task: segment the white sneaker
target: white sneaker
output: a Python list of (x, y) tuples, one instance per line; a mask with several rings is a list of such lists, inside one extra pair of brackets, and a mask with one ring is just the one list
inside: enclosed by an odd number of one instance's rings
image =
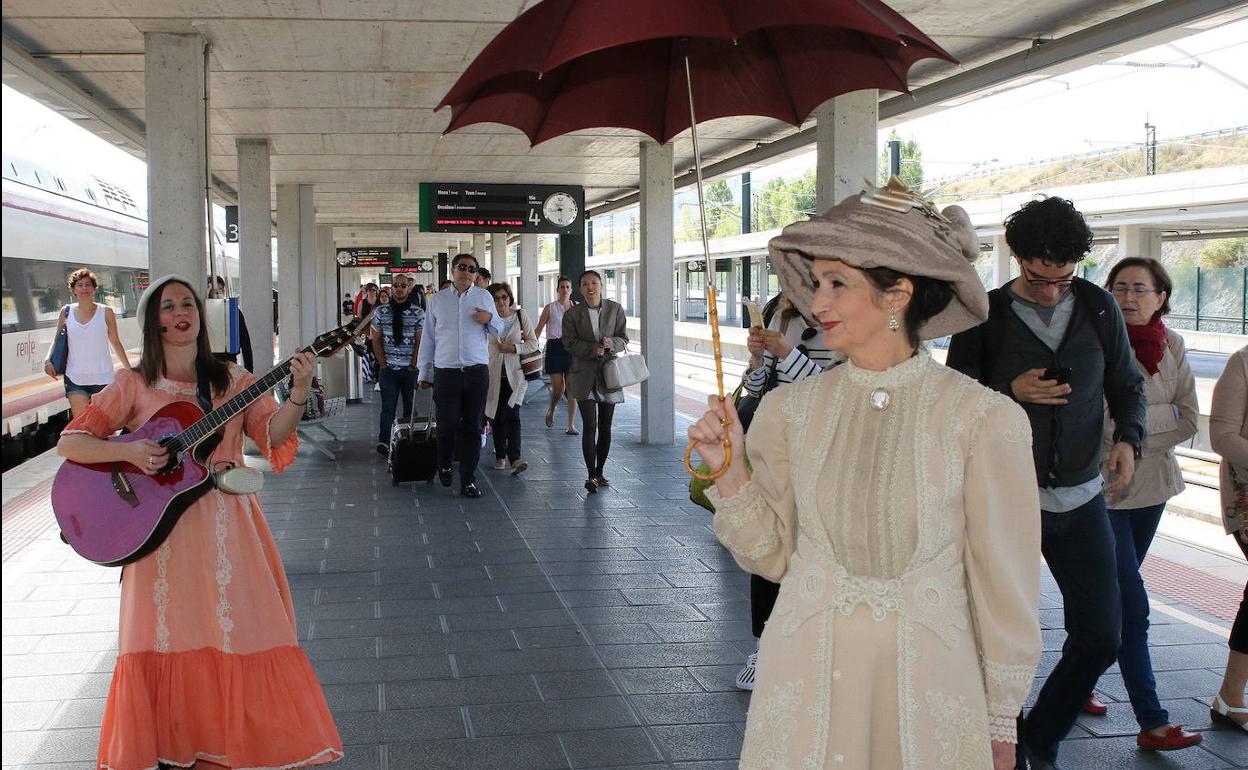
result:
[(752, 691), (755, 686), (755, 677), (758, 653), (756, 652), (747, 656), (746, 664), (738, 674), (734, 683), (738, 689)]
[(376, 392), (380, 392), (380, 386), (379, 382), (375, 384), (374, 385), (373, 391)]

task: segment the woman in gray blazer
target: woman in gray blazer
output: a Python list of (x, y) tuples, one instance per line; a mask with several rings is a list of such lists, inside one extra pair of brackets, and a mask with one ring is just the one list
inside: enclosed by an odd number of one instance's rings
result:
[(611, 424), (615, 405), (624, 401), (623, 389), (608, 389), (604, 378), (603, 365), (618, 353), (623, 351), (628, 343), (625, 312), (620, 304), (602, 297), (601, 276), (596, 271), (588, 270), (579, 276), (580, 290), (586, 301), (566, 311), (563, 321), (563, 344), (572, 357), (571, 367), (566, 377), (569, 396), (576, 399), (582, 420), (582, 449), (588, 475), (584, 488), (592, 494), (610, 482), (602, 475), (611, 441)]

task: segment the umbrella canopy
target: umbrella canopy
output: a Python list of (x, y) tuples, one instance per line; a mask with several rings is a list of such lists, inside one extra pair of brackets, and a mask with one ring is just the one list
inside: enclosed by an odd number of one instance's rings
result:
[(797, 126), (818, 106), (834, 96), (866, 88), (907, 91), (907, 74), (913, 63), (926, 58), (954, 59), (896, 12), (873, 0), (544, 0), (511, 23), (485, 48), (438, 105), (453, 109), (447, 132), (475, 123), (494, 122), (519, 128), (534, 145), (571, 131), (597, 127), (633, 128), (663, 144), (691, 126), (684, 67), (688, 56), (696, 116), (701, 120), (743, 115), (770, 117)]

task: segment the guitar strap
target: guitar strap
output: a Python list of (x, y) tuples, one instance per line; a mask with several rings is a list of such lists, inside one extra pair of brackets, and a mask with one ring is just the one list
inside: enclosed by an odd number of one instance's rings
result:
[[(197, 402), (205, 414), (211, 413), (213, 407), (211, 397), (211, 386), (203, 367), (197, 364)], [(221, 441), (224, 436), (219, 429), (214, 435), (202, 441), (203, 451), (203, 457), (206, 459)]]

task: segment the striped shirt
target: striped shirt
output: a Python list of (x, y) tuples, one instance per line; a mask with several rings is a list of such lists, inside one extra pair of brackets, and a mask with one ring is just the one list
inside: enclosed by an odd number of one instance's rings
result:
[[(778, 384), (798, 382), (832, 367), (844, 361), (844, 355), (823, 347), (823, 336), (817, 327), (807, 327), (800, 315), (790, 320), (783, 333), (794, 348), (780, 361), (768, 350), (763, 351), (763, 365), (745, 374), (744, 388), (753, 395), (760, 396), (765, 392), (769, 375), (774, 366)], [(768, 328), (774, 330), (780, 330), (783, 324), (780, 313), (775, 313)], [(810, 334), (807, 330), (814, 330), (814, 335)], [(803, 334), (809, 339), (803, 340)]]

